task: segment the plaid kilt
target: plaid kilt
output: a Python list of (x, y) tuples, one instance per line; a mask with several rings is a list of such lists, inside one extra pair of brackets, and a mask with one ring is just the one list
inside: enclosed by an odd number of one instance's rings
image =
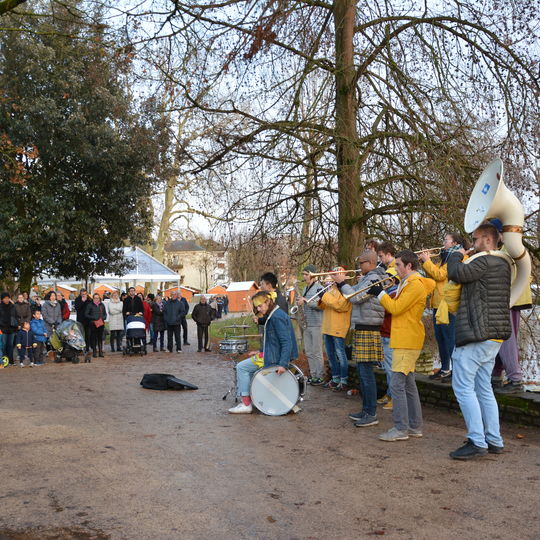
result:
[(352, 360), (355, 362), (383, 362), (384, 358), (380, 331), (353, 330), (353, 341)]

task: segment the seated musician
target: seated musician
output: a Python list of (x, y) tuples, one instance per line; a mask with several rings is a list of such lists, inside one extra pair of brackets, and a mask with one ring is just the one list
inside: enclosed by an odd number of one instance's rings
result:
[[(252, 301), (254, 313), (260, 318), (265, 318), (264, 338), (262, 349), (263, 367), (275, 366), (278, 374), (282, 374), (288, 369), (289, 363), (299, 355), (293, 328), (288, 314), (277, 306), (275, 292), (260, 291), (252, 297)], [(237, 377), (237, 391), (242, 401), (234, 407), (230, 408), (228, 412), (233, 414), (252, 413), (252, 404), (250, 394), (250, 387), (252, 376), (261, 367), (260, 354), (246, 359), (238, 363), (236, 367)]]

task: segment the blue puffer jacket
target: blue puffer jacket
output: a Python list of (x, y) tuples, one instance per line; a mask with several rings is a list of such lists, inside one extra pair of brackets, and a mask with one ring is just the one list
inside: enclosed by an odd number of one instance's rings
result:
[(30, 322), (32, 332), (36, 341), (43, 343), (47, 341), (47, 337), (44, 335), (47, 331), (44, 321), (41, 319), (32, 319)]
[(269, 316), (265, 324), (265, 328), (263, 348), (264, 358), (264, 367), (275, 365), (279, 365), (287, 368), (292, 359), (296, 359), (298, 355), (298, 350), (293, 328), (289, 316), (281, 309), (276, 307)]

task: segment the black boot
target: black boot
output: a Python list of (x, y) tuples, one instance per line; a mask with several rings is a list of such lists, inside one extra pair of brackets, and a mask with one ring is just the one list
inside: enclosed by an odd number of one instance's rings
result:
[(95, 349), (93, 349), (92, 357), (95, 358), (99, 357), (98, 356), (98, 355)]
[(98, 346), (99, 350), (99, 357), (104, 357), (103, 348), (103, 346), (101, 342)]

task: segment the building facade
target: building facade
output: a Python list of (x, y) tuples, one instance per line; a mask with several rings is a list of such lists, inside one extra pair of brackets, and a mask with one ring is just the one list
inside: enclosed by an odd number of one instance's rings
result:
[(229, 283), (228, 266), (225, 248), (220, 246), (216, 246), (212, 248), (206, 248), (202, 247), (194, 241), (177, 240), (169, 243), (165, 248), (165, 259), (164, 263), (170, 268), (178, 273), (180, 277), (180, 283), (188, 287), (202, 291), (206, 291), (210, 288), (216, 285), (225, 285)]

